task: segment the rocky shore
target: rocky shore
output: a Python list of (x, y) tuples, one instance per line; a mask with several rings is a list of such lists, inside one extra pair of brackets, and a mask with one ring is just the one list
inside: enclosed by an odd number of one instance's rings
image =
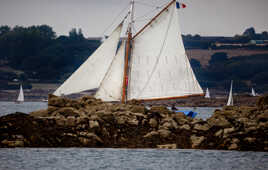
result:
[(150, 110), (146, 109), (143, 104), (136, 101), (131, 101), (127, 104), (111, 103), (106, 103), (91, 97), (83, 97), (77, 100), (61, 98), (51, 95), (49, 95), (48, 109), (34, 112), (28, 114), (20, 113), (16, 113), (0, 117), (0, 147), (81, 147), (104, 148), (138, 148), (201, 149), (239, 150), (244, 151), (268, 151), (268, 96), (259, 98), (256, 106), (225, 107), (221, 110), (216, 110), (212, 117), (207, 120), (195, 119), (187, 117), (182, 113), (174, 113), (162, 106), (152, 106)]

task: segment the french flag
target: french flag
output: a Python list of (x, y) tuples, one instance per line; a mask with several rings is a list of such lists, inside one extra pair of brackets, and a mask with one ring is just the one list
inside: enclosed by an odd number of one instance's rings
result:
[(178, 9), (182, 8), (186, 8), (186, 5), (183, 3), (177, 2), (176, 0), (176, 6)]

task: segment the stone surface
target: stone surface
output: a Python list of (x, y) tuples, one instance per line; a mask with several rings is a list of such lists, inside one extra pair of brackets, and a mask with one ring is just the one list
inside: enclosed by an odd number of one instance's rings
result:
[(146, 109), (141, 102), (136, 101), (128, 102), (127, 104), (102, 102), (101, 100), (88, 96), (75, 100), (50, 95), (48, 109), (31, 113), (31, 115), (20, 113), (9, 114), (0, 118), (0, 147), (82, 147), (105, 148), (169, 148), (202, 149), (241, 150), (268, 151), (268, 145), (267, 137), (268, 129), (268, 122), (267, 118), (268, 110), (266, 99), (262, 99), (258, 107), (250, 106), (245, 106), (225, 107), (221, 110), (216, 110), (212, 117), (206, 120), (188, 118), (183, 113), (174, 113), (170, 111), (164, 106), (152, 106), (151, 109)]

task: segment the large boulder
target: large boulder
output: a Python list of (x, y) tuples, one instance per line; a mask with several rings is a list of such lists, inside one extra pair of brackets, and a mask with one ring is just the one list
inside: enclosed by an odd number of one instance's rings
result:
[(264, 96), (259, 98), (257, 102), (257, 105), (258, 109), (263, 110), (268, 108), (268, 95), (266, 95)]

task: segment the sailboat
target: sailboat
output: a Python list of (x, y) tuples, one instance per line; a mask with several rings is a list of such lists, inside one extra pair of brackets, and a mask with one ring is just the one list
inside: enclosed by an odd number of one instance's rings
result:
[[(182, 39), (179, 23), (179, 17), (177, 12), (178, 2), (174, 0), (170, 2), (156, 15), (135, 34), (132, 33), (134, 21), (134, 9), (135, 1), (131, 0), (130, 9), (127, 15), (112, 33), (88, 59), (53, 93), (58, 96), (71, 94), (93, 89), (98, 89), (94, 97), (107, 101), (120, 101), (124, 103), (132, 99), (145, 101), (150, 100), (164, 100), (182, 98), (192, 96), (204, 96), (202, 89), (197, 81), (186, 54)], [(126, 39), (122, 41), (121, 45), (118, 49), (118, 46), (123, 25), (126, 19), (129, 20), (126, 33)]]
[(206, 89), (205, 98), (210, 98), (210, 93), (208, 88)]
[(227, 103), (227, 106), (233, 106), (233, 98), (232, 91), (233, 83), (233, 79), (231, 82), (230, 92), (229, 90), (229, 95)]
[(16, 103), (20, 103), (24, 102), (24, 95), (22, 85), (20, 85), (20, 89), (18, 97), (16, 101)]
[(254, 98), (256, 95), (254, 88), (252, 86), (251, 92), (251, 94)]

